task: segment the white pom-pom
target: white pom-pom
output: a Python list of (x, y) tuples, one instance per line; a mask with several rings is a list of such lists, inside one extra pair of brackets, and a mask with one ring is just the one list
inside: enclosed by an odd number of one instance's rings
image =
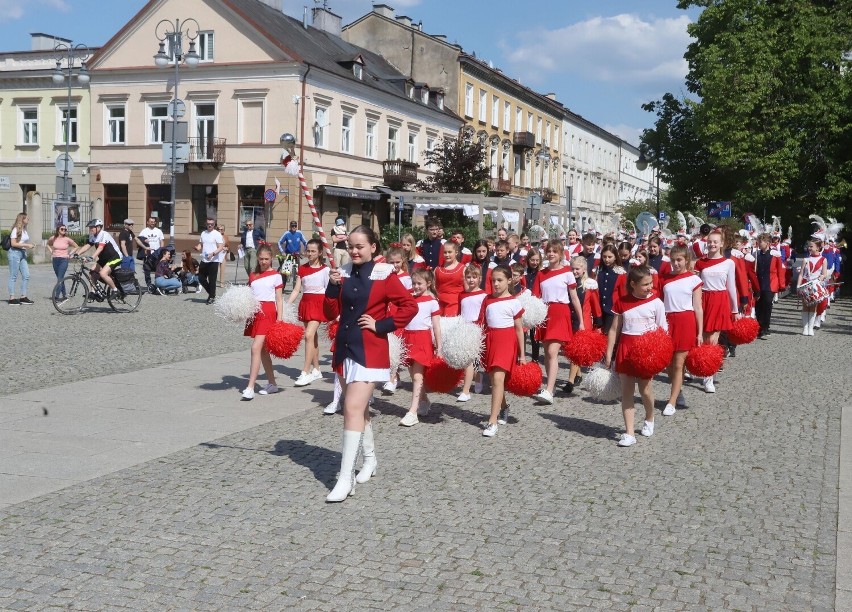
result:
[(248, 286), (231, 285), (216, 301), (214, 307), (216, 315), (228, 321), (235, 323), (243, 324), (254, 317), (255, 313), (260, 310), (260, 304), (254, 294), (253, 290)]
[(611, 401), (619, 399), (621, 395), (621, 384), (619, 374), (606, 368), (598, 366), (593, 369), (585, 378), (584, 382), (592, 398), (602, 401)]
[(440, 316), (440, 322), (442, 339), (446, 339), (460, 323), (465, 322), (460, 316), (448, 317)]
[(408, 355), (407, 347), (401, 337), (395, 334), (388, 334), (388, 338), (390, 365), (390, 372), (396, 372), (407, 361)]
[(290, 304), (285, 302), (284, 305), (283, 321), (287, 323), (302, 325), (298, 318), (298, 307), (294, 304)]
[[(449, 366), (458, 369), (464, 369), (480, 357), (484, 347), (484, 338), (482, 330), (477, 324), (463, 320), (460, 316), (446, 319), (442, 318), (441, 325), (442, 347), (442, 355)], [(453, 321), (449, 325), (449, 330), (445, 330), (444, 321)]]
[(540, 325), (546, 320), (547, 314), (547, 305), (540, 299), (524, 291), (518, 298), (524, 308), (524, 312), (522, 316), (522, 322), (524, 327), (529, 329)]

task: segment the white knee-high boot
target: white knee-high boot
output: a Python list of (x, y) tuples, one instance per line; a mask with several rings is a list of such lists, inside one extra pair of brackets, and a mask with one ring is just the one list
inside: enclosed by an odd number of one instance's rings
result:
[(375, 452), (374, 434), (371, 421), (367, 421), (362, 441), (363, 461), (362, 467), (355, 479), (357, 483), (362, 484), (368, 482), (373, 475), (375, 475), (377, 467), (377, 460)]
[(815, 326), (816, 328), (817, 317), (816, 311), (811, 311), (813, 312), (809, 312), (809, 324), (808, 322), (809, 330), (809, 335), (813, 337)]
[(353, 492), (355, 481), (354, 475), (355, 465), (363, 434), (361, 432), (344, 430), (342, 444), (342, 455), (340, 472), (337, 483), (326, 499), (327, 502), (342, 502)]
[(801, 321), (803, 328), (802, 335), (806, 336), (810, 335), (809, 330), (809, 313), (803, 310), (801, 314)]

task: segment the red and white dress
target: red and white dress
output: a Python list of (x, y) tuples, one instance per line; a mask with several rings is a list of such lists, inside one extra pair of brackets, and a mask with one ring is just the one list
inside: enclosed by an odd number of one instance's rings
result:
[(703, 286), (703, 282), (699, 276), (691, 272), (685, 272), (665, 277), (662, 284), (663, 300), (670, 335), (673, 341), (675, 351), (687, 351), (697, 346), (698, 325), (693, 305), (694, 292)]
[(315, 321), (324, 322), (328, 321), (323, 311), (324, 296), (329, 282), (330, 268), (326, 266), (311, 267), (308, 263), (298, 267), (297, 274), (301, 280), (302, 294), (298, 309), (298, 317), (301, 322)]
[(522, 317), (524, 310), (519, 300), (514, 296), (498, 297), (488, 296), (483, 301), (477, 323), (485, 327), (485, 350), (483, 365), (486, 372), (491, 372), (494, 368), (499, 368), (507, 372), (511, 371), (517, 361), (520, 349), (515, 328), (515, 321)]
[(435, 283), (442, 316), (449, 317), (459, 316), (459, 294), (463, 291), (464, 285), (464, 276), (465, 264), (458, 263), (452, 268), (439, 267), (434, 270)]
[(430, 295), (424, 294), (414, 298), (418, 308), (418, 312), (405, 328), (403, 332), (403, 339), (408, 349), (409, 362), (415, 362), (425, 366), (429, 365), (435, 354), (433, 340), (432, 316), (438, 314), (440, 310), (438, 301)]
[(622, 316), (622, 325), (621, 334), (615, 358), (615, 371), (628, 376), (635, 376), (626, 360), (629, 351), (639, 337), (646, 333), (661, 328), (667, 331), (668, 327), (663, 302), (653, 294), (646, 298), (638, 298), (630, 294), (613, 305), (613, 312)]
[(570, 340), (572, 336), (570, 290), (576, 289), (576, 281), (569, 267), (563, 267), (556, 269), (544, 269), (539, 272), (535, 279), (532, 290), (533, 295), (540, 298), (548, 306), (547, 319), (536, 330), (536, 339), (540, 341), (554, 341), (565, 342)]
[(460, 315), (463, 320), (474, 323), (478, 321), (481, 310), (482, 303), (488, 294), (480, 288), (471, 292), (464, 292), (460, 294), (460, 299), (459, 303), (460, 311)]
[(566, 243), (563, 250), (565, 259), (570, 261), (571, 258), (577, 255), (580, 255), (582, 250), (582, 243), (578, 241), (573, 244)]
[(253, 338), (258, 335), (265, 336), (277, 320), (276, 289), (283, 287), (283, 281), (280, 273), (275, 270), (270, 270), (257, 274), (252, 273), (249, 277), (249, 284), (255, 297), (260, 303), (260, 309), (251, 320), (246, 323), (244, 335)]
[(704, 257), (695, 263), (695, 271), (700, 274), (701, 279), (704, 283), (702, 296), (703, 318), (703, 332), (710, 333), (732, 329), (733, 315), (739, 312), (736, 282), (736, 267), (734, 261), (722, 257), (711, 259)]
[(692, 242), (691, 248), (694, 259), (700, 259), (706, 256), (707, 252), (707, 243), (705, 239), (699, 239)]

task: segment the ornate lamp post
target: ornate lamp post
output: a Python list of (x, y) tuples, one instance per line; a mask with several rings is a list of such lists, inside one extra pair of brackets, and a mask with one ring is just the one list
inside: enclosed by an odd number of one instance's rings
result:
[[(635, 163), (637, 170), (642, 171), (646, 170), (648, 167), (654, 160), (646, 156), (644, 150), (640, 149), (640, 155)], [(659, 171), (654, 165), (654, 172), (656, 183), (656, 217), (659, 222), (660, 215), (660, 198), (659, 175)]]
[[(79, 60), (79, 67), (76, 73), (77, 80), (83, 87), (90, 82), (90, 76), (84, 63), (91, 53), (89, 49), (85, 44), (60, 43), (55, 46), (56, 67), (52, 75), (53, 82), (58, 85), (67, 81), (67, 102), (64, 117), (64, 132), (65, 148), (62, 165), (63, 169), (63, 180), (62, 199), (68, 201), (72, 195), (71, 185), (69, 175), (73, 168), (73, 164), (71, 160), (69, 150), (71, 142), (72, 112), (72, 83), (74, 75), (75, 65)], [(78, 114), (75, 108), (74, 116), (75, 120)], [(65, 68), (61, 65), (65, 61)]]

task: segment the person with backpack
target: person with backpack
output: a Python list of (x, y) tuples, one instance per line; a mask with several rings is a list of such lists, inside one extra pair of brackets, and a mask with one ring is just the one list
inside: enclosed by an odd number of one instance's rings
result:
[[(31, 305), (35, 303), (27, 297), (27, 292), (29, 277), (29, 272), (26, 251), (33, 249), (34, 247), (27, 232), (28, 217), (27, 213), (19, 213), (11, 229), (8, 242), (8, 254), (9, 276), (8, 282), (9, 300), (9, 305)], [(20, 299), (15, 299), (15, 290), (17, 279), (21, 275), (21, 295)]]

